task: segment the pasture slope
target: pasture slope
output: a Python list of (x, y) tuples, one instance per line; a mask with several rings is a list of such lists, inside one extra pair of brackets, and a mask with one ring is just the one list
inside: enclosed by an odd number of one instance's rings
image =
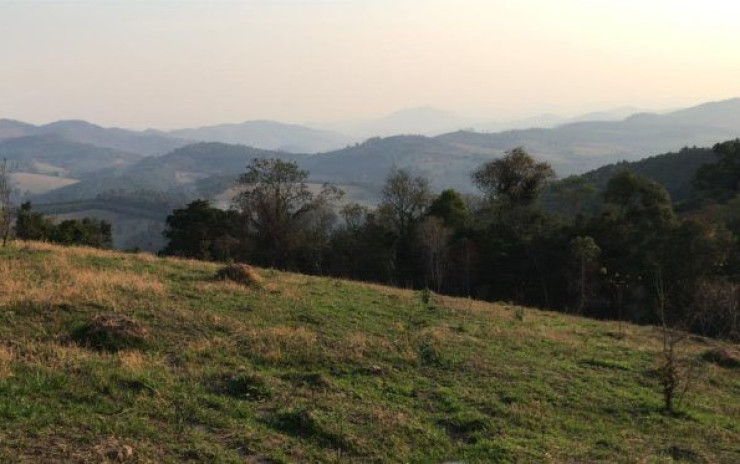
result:
[(0, 462), (134, 462), (138, 463), (409, 462), (605, 462), (644, 463), (681, 462), (740, 463), (740, 369), (705, 361), (703, 355), (712, 349), (737, 349), (721, 342), (693, 337), (683, 347), (685, 355), (698, 362), (693, 382), (677, 414), (664, 414), (654, 365), (660, 348), (657, 328), (589, 320), (541, 310), (430, 295), (380, 286), (259, 269), (262, 283), (249, 286), (214, 279), (219, 264), (33, 243), (16, 242), (0, 251)]

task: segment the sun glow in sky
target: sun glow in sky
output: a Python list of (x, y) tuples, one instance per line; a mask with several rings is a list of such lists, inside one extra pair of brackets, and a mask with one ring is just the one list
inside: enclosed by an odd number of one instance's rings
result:
[(627, 105), (659, 109), (740, 96), (740, 2), (711, 0), (410, 0), (79, 1), (0, 0), (0, 116), (37, 123), (66, 118), (88, 119), (106, 125), (165, 128), (260, 119), (275, 119), (292, 122), (323, 121), (379, 116), (406, 107), (429, 105), (493, 121), (546, 112), (570, 114)]

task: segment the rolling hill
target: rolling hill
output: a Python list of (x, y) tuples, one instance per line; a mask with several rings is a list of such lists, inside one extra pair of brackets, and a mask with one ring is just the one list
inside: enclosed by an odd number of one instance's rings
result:
[(422, 136), (394, 136), (396, 137), (370, 139), (363, 143), (342, 150), (320, 154), (298, 160), (301, 165), (310, 172), (315, 181), (364, 185), (373, 188), (378, 192), (392, 168), (407, 169), (414, 173), (429, 178), (436, 189), (452, 187), (465, 191), (472, 191), (470, 172), (476, 167), (497, 157), (499, 153), (488, 150), (471, 147), (459, 148), (440, 140)]
[[(294, 159), (295, 155), (279, 152), (260, 150), (245, 146), (203, 142), (189, 145), (179, 148), (163, 156), (142, 158), (139, 162), (115, 172), (104, 173), (87, 178), (76, 184), (49, 192), (37, 199), (42, 202), (77, 201), (94, 198), (107, 192), (132, 193), (139, 191), (156, 191), (181, 195), (186, 199), (203, 195), (210, 196), (221, 192), (232, 185), (236, 176), (245, 170), (246, 166), (253, 158), (268, 157), (277, 157)], [(201, 185), (207, 190), (201, 191)]]
[(420, 135), (433, 136), (471, 126), (474, 121), (456, 115), (450, 112), (434, 107), (423, 106), (419, 107), (402, 109), (381, 118), (352, 121), (347, 121), (324, 125), (326, 128), (361, 139), (365, 139), (373, 137), (386, 137), (398, 135)]
[(740, 457), (740, 402), (740, 371), (730, 362), (718, 364), (716, 353), (735, 353), (737, 348), (714, 340), (690, 336), (682, 346), (682, 354), (696, 363), (694, 381), (677, 414), (664, 414), (654, 364), (660, 349), (659, 329), (583, 319), (550, 312), (434, 295), (426, 304), (417, 292), (366, 284), (257, 269), (262, 283), (247, 286), (215, 279), (218, 264), (34, 243), (17, 243), (0, 250), (0, 317), (0, 436), (1, 462), (217, 462), (221, 463), (356, 462), (693, 462), (736, 463)]
[(191, 129), (182, 129), (169, 132), (170, 135), (190, 140), (209, 142), (217, 142), (246, 145), (260, 149), (299, 153), (313, 153), (329, 151), (341, 148), (355, 141), (356, 139), (334, 132), (313, 129), (308, 127), (292, 124), (287, 124), (271, 121), (248, 121), (242, 123), (217, 125)]
[[(612, 173), (625, 166), (617, 163), (636, 161), (656, 153), (679, 152), (676, 158), (667, 155), (635, 164), (633, 169), (666, 185), (676, 201), (689, 196), (691, 178), (699, 165), (710, 159), (702, 150), (679, 150), (688, 146), (710, 146), (720, 141), (735, 138), (740, 132), (740, 98), (663, 114), (639, 114), (620, 121), (592, 121), (567, 124), (551, 129), (531, 129), (494, 133), (454, 132), (435, 137), (412, 135), (375, 138), (341, 149), (319, 154), (294, 153), (213, 142), (185, 145), (164, 155), (143, 157), (139, 155), (72, 141), (58, 134), (8, 138), (0, 142), (0, 154), (18, 152), (15, 172), (61, 177), (69, 184), (33, 197), (36, 203), (54, 203), (92, 200), (112, 191), (118, 198), (141, 191), (165, 196), (168, 204), (180, 206), (196, 198), (209, 198), (225, 205), (235, 178), (253, 157), (276, 157), (294, 161), (311, 173), (311, 183), (333, 182), (349, 192), (348, 198), (370, 204), (378, 201), (383, 183), (391, 169), (404, 168), (429, 178), (434, 189), (453, 188), (465, 193), (475, 193), (469, 174), (476, 168), (514, 147), (523, 146), (537, 158), (550, 162), (561, 177), (601, 169), (588, 175), (597, 185), (604, 185)], [(27, 125), (5, 121), (0, 126), (0, 134), (15, 135), (27, 129)]]
[(142, 132), (117, 128), (105, 128), (85, 121), (75, 120), (59, 121), (44, 125), (37, 126), (17, 121), (0, 119), (0, 140), (18, 137), (42, 136), (55, 136), (69, 141), (138, 154), (144, 156), (163, 154), (193, 142), (149, 131)]
[(75, 142), (58, 135), (49, 134), (11, 138), (0, 141), (0, 158), (7, 159), (12, 172), (47, 175), (79, 179), (88, 175), (117, 170), (133, 165), (142, 159), (141, 155), (109, 148), (105, 148), (85, 143)]
[(732, 139), (740, 136), (740, 98), (721, 102), (711, 103), (663, 115), (645, 113), (632, 116), (622, 121), (596, 121), (567, 124), (550, 129), (517, 130), (491, 134), (467, 132), (459, 132), (440, 136), (435, 138), (463, 149), (484, 149), (500, 151), (522, 146), (539, 158), (550, 162), (560, 176), (583, 173), (601, 166), (621, 161), (635, 161), (657, 153), (676, 151), (689, 146), (710, 146), (721, 140)]

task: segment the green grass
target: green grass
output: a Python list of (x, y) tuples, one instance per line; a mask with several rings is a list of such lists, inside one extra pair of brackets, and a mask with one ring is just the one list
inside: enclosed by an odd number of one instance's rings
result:
[[(428, 295), (378, 286), (260, 269), (264, 284), (254, 289), (213, 279), (219, 265), (60, 247), (30, 243), (0, 251), (0, 461), (9, 462), (405, 462), (740, 462), (740, 370), (725, 368), (701, 359), (707, 351), (727, 344), (695, 338), (682, 347), (685, 356), (699, 363), (693, 383), (678, 414), (664, 414), (655, 369), (660, 333), (654, 328), (623, 325), (623, 337), (615, 337), (618, 325), (527, 308), (525, 318), (516, 307)], [(136, 349), (100, 350), (76, 345), (72, 334), (96, 315), (114, 311), (145, 325), (150, 337)]]

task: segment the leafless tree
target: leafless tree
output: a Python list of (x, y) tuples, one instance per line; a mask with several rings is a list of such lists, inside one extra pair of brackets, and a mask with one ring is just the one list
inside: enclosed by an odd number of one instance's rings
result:
[(443, 220), (435, 216), (427, 216), (420, 224), (417, 231), (419, 239), (419, 243), (422, 249), (424, 257), (428, 280), (432, 282), (435, 291), (440, 292), (442, 287), (446, 268), (447, 255), (449, 242), (452, 235), (452, 230), (448, 227), (446, 227)]
[(12, 188), (10, 176), (7, 169), (7, 160), (3, 159), (2, 163), (0, 163), (0, 236), (2, 240), (2, 247), (6, 246), (10, 236), (12, 221)]
[(662, 269), (658, 266), (655, 271), (654, 284), (656, 295), (658, 316), (660, 321), (661, 345), (661, 350), (657, 372), (662, 389), (665, 411), (673, 413), (681, 404), (682, 400), (689, 389), (692, 380), (694, 376), (696, 364), (680, 351), (681, 344), (688, 336), (694, 315), (690, 312), (685, 312), (681, 315), (669, 314), (667, 303), (667, 294), (662, 273)]

